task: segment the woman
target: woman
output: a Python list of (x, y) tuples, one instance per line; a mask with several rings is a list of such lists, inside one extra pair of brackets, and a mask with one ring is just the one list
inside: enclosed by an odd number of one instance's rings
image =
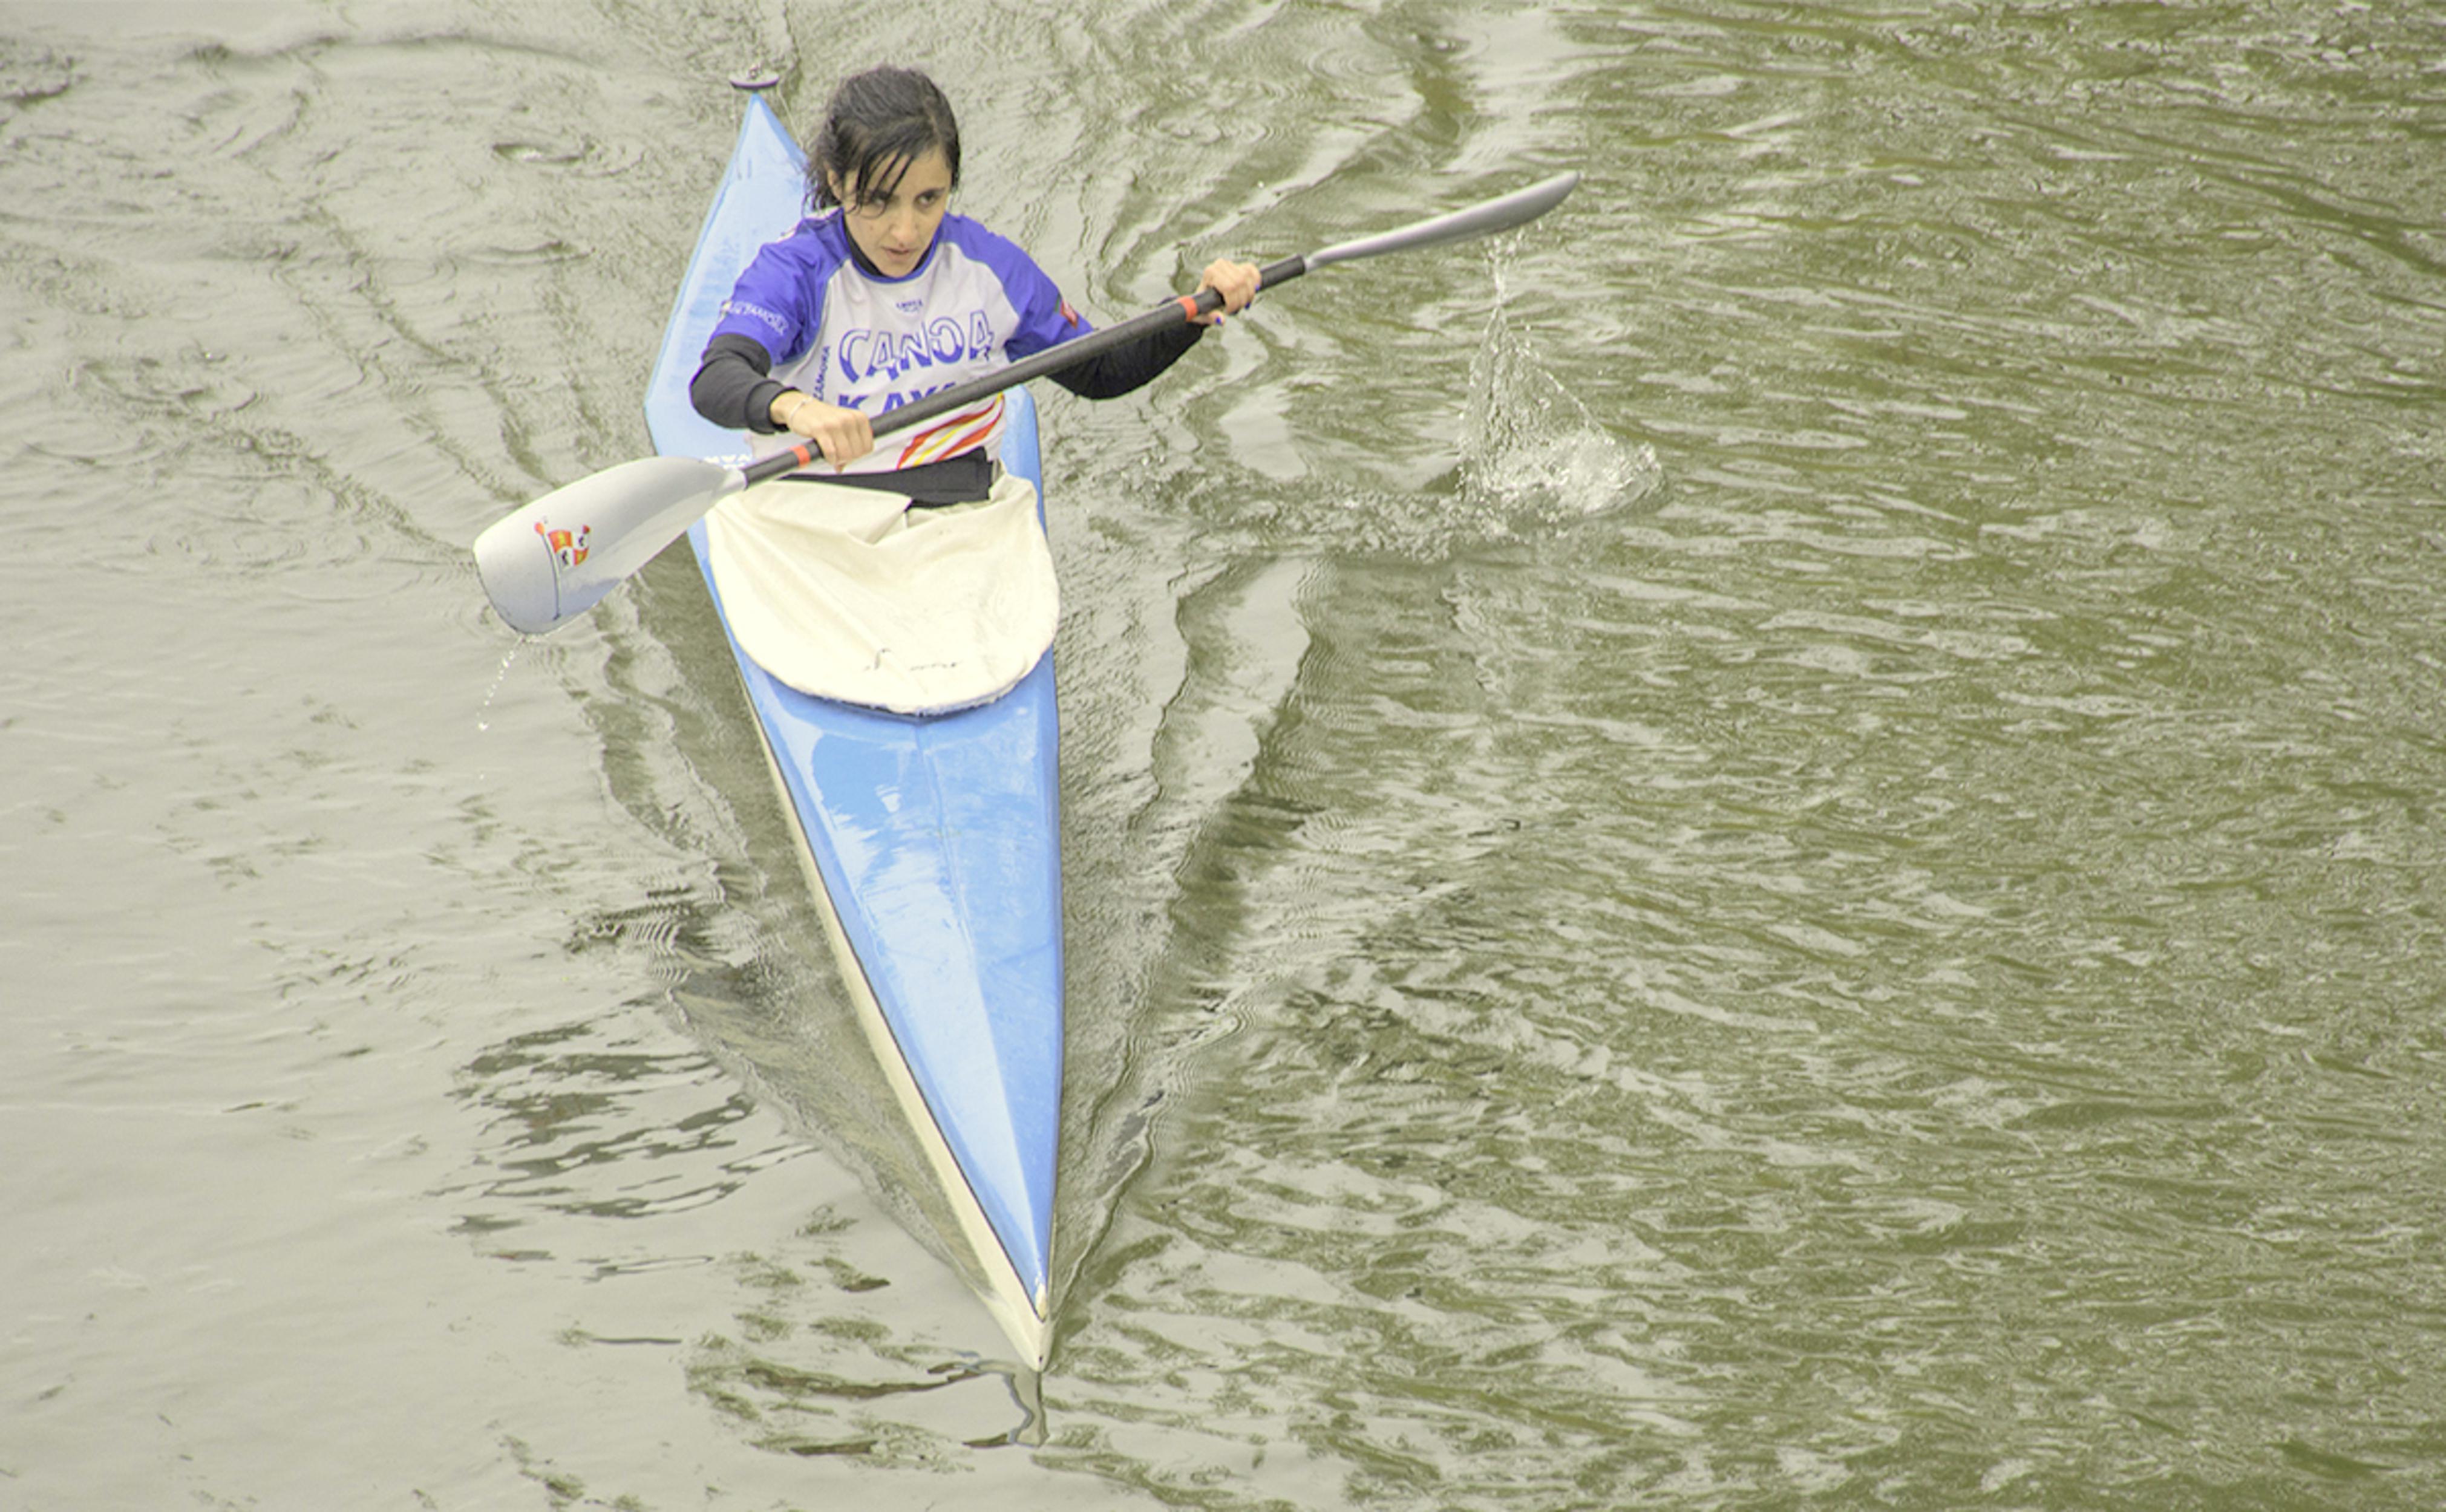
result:
[[(809, 164), (810, 216), (789, 236), (765, 247), (737, 284), (689, 390), (697, 411), (715, 423), (764, 437), (807, 437), (836, 468), (856, 473), (903, 470), (951, 457), (970, 463), (980, 485), (997, 453), (1004, 405), (996, 395), (875, 450), (873, 419), (925, 395), (974, 378), (1091, 329), (1024, 251), (968, 217), (948, 213), (961, 169), (958, 130), (947, 99), (924, 73), (881, 66), (844, 80), (832, 98)], [(1069, 391), (1095, 400), (1127, 394), (1157, 376), (1222, 318), (1220, 311), (1049, 375)], [(1258, 290), (1254, 265), (1218, 260), (1205, 270), (1200, 287), (1218, 290), (1226, 312), (1243, 309)], [(759, 442), (765, 456), (796, 442)]]
[[(689, 389), (696, 409), (718, 425), (751, 432), (767, 457), (813, 441), (833, 470), (799, 473), (726, 497), (706, 518), (707, 569), (718, 584), (725, 624), (744, 653), (781, 682), (815, 697), (902, 714), (942, 713), (999, 699), (1042, 659), (1059, 625), (1059, 591), (1033, 487), (996, 467), (1006, 407), (999, 392), (875, 445), (875, 420), (923, 396), (990, 374), (1090, 329), (1024, 251), (948, 208), (960, 173), (958, 130), (943, 94), (920, 72), (882, 67), (847, 79), (835, 93), (807, 167), (812, 215), (790, 235), (764, 247), (735, 285)], [(1050, 376), (1091, 399), (1125, 394), (1154, 378), (1200, 338), (1203, 323), (1182, 323)], [(1217, 261), (1204, 274), (1230, 311), (1245, 308), (1260, 282), (1254, 266)]]

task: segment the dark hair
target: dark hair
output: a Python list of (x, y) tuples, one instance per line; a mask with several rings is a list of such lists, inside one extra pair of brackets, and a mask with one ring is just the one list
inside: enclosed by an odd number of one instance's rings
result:
[(954, 188), (960, 179), (959, 132), (950, 103), (937, 85), (923, 72), (886, 65), (846, 78), (835, 89), (811, 153), (807, 197), (811, 210), (819, 211), (838, 203), (830, 180), (856, 185), (861, 199), (888, 198), (913, 161), (935, 148), (943, 152)]

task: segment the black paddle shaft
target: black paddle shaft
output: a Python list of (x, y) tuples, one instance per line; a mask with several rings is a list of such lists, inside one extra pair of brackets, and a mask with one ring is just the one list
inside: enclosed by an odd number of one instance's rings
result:
[[(1065, 368), (1163, 329), (1173, 328), (1220, 308), (1224, 296), (1208, 287), (1195, 294), (1171, 300), (1120, 323), (1057, 345), (970, 382), (943, 389), (888, 412), (874, 421), (872, 431), (877, 437), (904, 430), (957, 410), (1020, 383)], [(744, 482), (750, 487), (811, 464), (816, 458), (811, 443), (757, 461), (743, 471)], [(1298, 254), (1260, 269), (1260, 289), (1269, 289), (1298, 277), (1308, 271), (1308, 258)]]
[[(1560, 203), (1578, 184), (1579, 175), (1567, 172), (1504, 196), (1400, 228), (1289, 257), (1260, 270), (1260, 289), (1270, 289), (1332, 263), (1473, 238), (1523, 225)], [(1055, 345), (974, 381), (939, 391), (877, 418), (872, 427), (876, 436), (894, 433), (962, 408), (1016, 384), (1071, 365), (1113, 348), (1214, 312), (1222, 305), (1222, 295), (1211, 288), (1165, 303), (1120, 324)], [(743, 481), (751, 486), (810, 464), (816, 454), (811, 444), (801, 444), (745, 468)]]

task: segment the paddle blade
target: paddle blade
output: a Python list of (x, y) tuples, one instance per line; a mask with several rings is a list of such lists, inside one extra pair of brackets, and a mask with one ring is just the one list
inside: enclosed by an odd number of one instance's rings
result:
[(472, 548), (484, 589), (502, 620), (523, 634), (545, 634), (587, 610), (745, 481), (739, 470), (687, 457), (659, 457), (627, 462), (550, 493), (485, 529)]
[(1560, 204), (1579, 184), (1580, 175), (1568, 171), (1509, 195), (1385, 233), (1342, 243), (1306, 255), (1305, 264), (1311, 271), (1334, 262), (1420, 249), (1490, 234), (1527, 224)]

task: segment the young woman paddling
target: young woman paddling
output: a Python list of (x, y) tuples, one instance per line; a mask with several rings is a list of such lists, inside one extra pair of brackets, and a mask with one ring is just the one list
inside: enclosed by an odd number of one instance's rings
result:
[[(997, 466), (1007, 407), (1001, 391), (893, 433), (878, 450), (874, 429), (890, 412), (1084, 335), (1090, 328), (1019, 247), (948, 209), (961, 161), (956, 122), (938, 87), (916, 71), (880, 67), (845, 80), (834, 96), (807, 163), (813, 214), (791, 234), (763, 248), (735, 284), (689, 388), (694, 408), (716, 424), (750, 432), (762, 456), (797, 455), (799, 471), (722, 499), (706, 518), (706, 561), (731, 634), (747, 656), (782, 683), (817, 698), (907, 715), (945, 713), (998, 700), (1040, 663), (1059, 625), (1059, 591), (1034, 488)], [(1090, 399), (1126, 394), (1159, 374), (1201, 336), (1204, 323), (1182, 322), (1050, 375)], [(1204, 275), (1229, 311), (1245, 308), (1261, 280), (1255, 266), (1217, 261)], [(810, 441), (828, 466), (807, 467)]]
[[(756, 434), (764, 456), (807, 437), (836, 468), (858, 474), (910, 469), (945, 458), (973, 458), (983, 478), (1000, 442), (1004, 401), (997, 395), (875, 449), (872, 419), (925, 395), (977, 377), (1091, 329), (1025, 251), (948, 207), (960, 177), (959, 133), (948, 101), (924, 73), (881, 66), (846, 79), (834, 93), (808, 163), (812, 215), (789, 236), (766, 246), (737, 283), (689, 389), (694, 407), (712, 422)], [(1121, 396), (1153, 380), (1195, 343), (1219, 314), (1158, 333), (1050, 376), (1069, 391), (1093, 400)], [(1255, 266), (1218, 259), (1205, 269), (1200, 286), (1222, 294), (1225, 312), (1241, 310), (1258, 291)]]

